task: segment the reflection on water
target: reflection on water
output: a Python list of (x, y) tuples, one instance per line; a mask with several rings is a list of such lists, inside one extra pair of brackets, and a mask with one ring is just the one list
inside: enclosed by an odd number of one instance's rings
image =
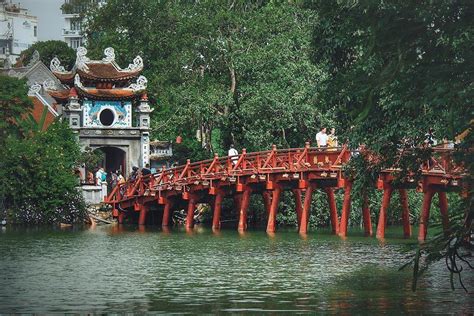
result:
[[(193, 231), (172, 229), (164, 230), (117, 226), (83, 229), (71, 228), (59, 230), (41, 228), (31, 229), (8, 229), (0, 232), (0, 312), (108, 312), (129, 311), (142, 312), (151, 311), (174, 312), (259, 312), (264, 311), (297, 312), (392, 313), (467, 313), (472, 310), (472, 297), (459, 290), (450, 291), (448, 275), (441, 265), (434, 267), (421, 282), (416, 293), (411, 292), (411, 272), (396, 270), (405, 261), (401, 250), (408, 241), (400, 239), (389, 239), (381, 243), (375, 239), (359, 237), (364, 233), (354, 232), (345, 241), (324, 231), (301, 236), (293, 231), (279, 231), (271, 237), (262, 231), (251, 231), (240, 234), (233, 229), (217, 232), (197, 226)], [(473, 276), (465, 275), (465, 284), (474, 284)], [(393, 236), (401, 236), (401, 230), (393, 230)]]

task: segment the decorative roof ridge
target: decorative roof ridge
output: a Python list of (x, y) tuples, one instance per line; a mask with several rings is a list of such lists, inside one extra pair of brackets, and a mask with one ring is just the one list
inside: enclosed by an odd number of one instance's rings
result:
[[(100, 60), (91, 60), (87, 55), (87, 49), (84, 47), (79, 47), (76, 52), (76, 60), (74, 65), (71, 70), (66, 70), (64, 66), (61, 65), (61, 61), (55, 56), (51, 61), (50, 66), (50, 70), (56, 75), (62, 76), (66, 80), (70, 80), (80, 71), (83, 75), (87, 76), (91, 75), (94, 78), (100, 79), (89, 66), (94, 65), (111, 65), (115, 70), (117, 75), (120, 76), (134, 77), (143, 70), (143, 60), (140, 56), (136, 56), (130, 64), (124, 69), (121, 68), (115, 60), (115, 52), (113, 48), (109, 47), (104, 50), (105, 57)], [(102, 79), (108, 79), (107, 77)]]
[(64, 66), (61, 65), (61, 62), (58, 57), (55, 56), (51, 61), (50, 64), (50, 70), (54, 73), (68, 74), (72, 74), (75, 69), (75, 65), (71, 70), (65, 70)]
[[(142, 75), (140, 75), (135, 83), (131, 83), (128, 87), (112, 89), (115, 90), (131, 90), (135, 93), (137, 93), (142, 92), (146, 90), (148, 81), (146, 77)], [(83, 85), (80, 77), (77, 73), (74, 77), (74, 86), (82, 90), (87, 90), (88, 88)], [(100, 90), (102, 89), (90, 88), (88, 89), (93, 89)], [(107, 89), (105, 90), (109, 90), (111, 89)]]
[(51, 79), (48, 79), (43, 82), (43, 87), (44, 87), (46, 91), (60, 91), (69, 90), (69, 86), (68, 88), (67, 86), (62, 84), (58, 85), (55, 81)]
[(77, 52), (76, 67), (81, 70), (86, 72), (89, 68), (86, 64), (106, 64), (108, 63), (114, 66), (115, 69), (119, 72), (124, 72), (124, 73), (141, 71), (143, 68), (143, 59), (138, 55), (134, 58), (132, 63), (128, 65), (125, 69), (121, 68), (115, 60), (115, 50), (111, 47), (107, 47), (104, 51), (105, 58), (98, 60), (92, 60), (86, 56), (87, 54), (87, 49), (83, 47), (78, 47)]

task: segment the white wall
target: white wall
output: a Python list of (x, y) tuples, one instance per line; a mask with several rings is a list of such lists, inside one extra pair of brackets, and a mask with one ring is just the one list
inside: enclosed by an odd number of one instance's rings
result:
[(34, 29), (38, 27), (37, 19), (32, 17), (21, 15), (17, 16), (12, 16), (11, 18), (13, 29), (13, 37), (12, 54), (18, 55), (24, 50), (29, 48), (33, 44), (37, 42), (37, 33), (35, 37)]

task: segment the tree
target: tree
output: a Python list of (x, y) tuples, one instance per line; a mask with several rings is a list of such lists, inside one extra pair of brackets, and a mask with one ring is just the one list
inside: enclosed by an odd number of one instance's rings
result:
[[(419, 145), (429, 127), (435, 128), (437, 137), (454, 140), (455, 136), (474, 126), (472, 102), (474, 91), (472, 81), (473, 58), (472, 39), (474, 28), (472, 17), (474, 6), (471, 1), (421, 1), (414, 3), (403, 1), (387, 2), (365, 1), (340, 1), (336, 2), (318, 1), (308, 1), (306, 5), (318, 13), (318, 21), (313, 32), (313, 46), (312, 59), (315, 64), (326, 65), (329, 75), (325, 83), (325, 103), (327, 107), (335, 110), (337, 120), (352, 145), (365, 144), (381, 158), (378, 163), (368, 167), (361, 164), (353, 166), (358, 171), (359, 181), (364, 181), (364, 174), (378, 175), (367, 171), (395, 165), (398, 156), (398, 148), (408, 139)], [(454, 223), (450, 234), (435, 241), (433, 249), (422, 247), (428, 263), (441, 258), (457, 259), (453, 254), (462, 247), (473, 248), (468, 242), (473, 214), (472, 190), (459, 206), (453, 209), (459, 221)], [(469, 171), (464, 180), (473, 188), (472, 167), (473, 156), (472, 132), (458, 147), (457, 158)], [(405, 167), (411, 164), (401, 159), (398, 166)], [(419, 151), (415, 160), (427, 152)], [(452, 273), (461, 272), (454, 267)]]
[(163, 139), (172, 139), (179, 135), (190, 141), (196, 138), (196, 132), (200, 135), (200, 146), (193, 146), (192, 158), (202, 157), (202, 151), (208, 156), (213, 152), (224, 154), (230, 143), (253, 150), (268, 149), (272, 143), (282, 146), (300, 146), (309, 138), (313, 138), (319, 124), (331, 122), (331, 111), (323, 112), (313, 106), (313, 100), (319, 96), (319, 89), (313, 85), (324, 77), (324, 71), (311, 63), (307, 55), (310, 44), (311, 26), (316, 14), (294, 3), (276, 3), (268, 1), (254, 1), (160, 2), (148, 0), (132, 1), (110, 0), (89, 18), (86, 32), (90, 54), (99, 59), (105, 46), (115, 47), (119, 63), (125, 64), (139, 53), (145, 60), (145, 74), (149, 80), (149, 97), (158, 107), (154, 113), (153, 124), (154, 136)]
[(65, 42), (56, 40), (50, 40), (48, 41), (41, 41), (34, 44), (20, 54), (20, 60), (22, 61), (23, 65), (27, 65), (30, 61), (35, 51), (39, 51), (40, 59), (43, 63), (49, 67), (51, 60), (55, 57), (59, 58), (66, 69), (71, 69), (75, 63), (76, 55), (74, 50), (68, 46)]
[(2, 130), (0, 158), (0, 206), (0, 217), (7, 217), (11, 222), (22, 223), (36, 223), (71, 222), (80, 220), (85, 210), (84, 202), (80, 193), (76, 188), (78, 181), (72, 170), (78, 165), (78, 159), (80, 151), (74, 135), (65, 122), (56, 121), (46, 130), (42, 130), (41, 123), (31, 125), (28, 114), (31, 109), (31, 102), (28, 98), (26, 84), (24, 80), (4, 76), (0, 76), (0, 97)]
[(25, 80), (14, 79), (4, 75), (0, 75), (0, 131), (1, 135), (0, 140), (0, 145), (4, 141), (9, 133), (19, 133), (19, 123), (22, 116), (30, 110), (32, 109), (32, 103), (27, 95), (28, 88)]

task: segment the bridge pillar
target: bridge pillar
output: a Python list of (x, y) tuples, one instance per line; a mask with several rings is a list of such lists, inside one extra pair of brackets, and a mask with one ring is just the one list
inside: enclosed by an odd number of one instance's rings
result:
[(190, 194), (188, 202), (187, 216), (186, 219), (186, 228), (189, 229), (194, 227), (194, 214), (196, 201), (196, 197), (192, 194)]
[(122, 211), (120, 211), (118, 215), (118, 222), (119, 224), (123, 224), (125, 216), (125, 213)]
[(366, 192), (364, 192), (363, 195), (363, 206), (362, 204), (363, 219), (365, 234), (365, 236), (372, 236), (373, 232), (372, 228), (372, 224), (371, 220), (369, 203), (368, 196)]
[(385, 183), (384, 186), (384, 190), (382, 202), (378, 221), (376, 237), (381, 239), (384, 238), (385, 234), (385, 230), (387, 219), (387, 211), (389, 207), (391, 196), (393, 192), (393, 188), (389, 184)]
[(220, 218), (221, 212), (221, 207), (224, 194), (221, 190), (218, 190), (217, 192), (214, 200), (213, 217), (212, 229), (215, 230), (219, 230), (221, 226)]
[(311, 205), (313, 189), (313, 185), (309, 184), (306, 190), (304, 200), (303, 208), (301, 216), (301, 219), (299, 227), (299, 233), (302, 234), (306, 234), (309, 220)]
[(344, 194), (343, 205), (342, 209), (341, 220), (338, 234), (342, 237), (346, 237), (347, 235), (347, 230), (349, 217), (350, 213), (351, 203), (351, 199), (352, 181), (346, 180), (344, 186), (345, 191)]
[(270, 211), (271, 205), (271, 191), (265, 190), (264, 190), (262, 194), (264, 205), (267, 214), (267, 218), (268, 216)]
[(434, 194), (434, 190), (432, 188), (428, 187), (425, 191), (423, 201), (422, 210), (420, 218), (419, 230), (418, 239), (419, 241), (423, 241), (426, 239), (427, 231), (427, 227), (429, 219), (430, 208), (432, 199)]
[(268, 213), (267, 233), (273, 233), (275, 232), (276, 222), (276, 218), (278, 207), (281, 191), (280, 185), (276, 185), (272, 193), (272, 199), (269, 214)]
[(302, 211), (303, 208), (302, 203), (302, 194), (301, 189), (295, 189), (294, 188), (293, 193), (295, 197), (295, 202), (297, 217), (297, 223), (298, 227), (300, 227)]
[(448, 203), (447, 199), (446, 192), (443, 192), (439, 191), (438, 193), (440, 212), (441, 212), (443, 228), (444, 232), (447, 233), (449, 229), (449, 222), (448, 207)]
[(149, 208), (150, 207), (144, 204), (143, 204), (141, 205), (140, 206), (140, 211), (139, 216), (138, 225), (145, 225), (146, 223), (146, 216), (148, 212)]
[(170, 222), (170, 218), (171, 212), (172, 202), (170, 199), (166, 199), (164, 206), (162, 221), (162, 227), (168, 227)]
[(400, 200), (402, 207), (402, 219), (404, 235), (404, 238), (409, 238), (411, 235), (411, 230), (409, 214), (410, 214), (409, 209), (408, 199), (407, 190), (405, 189), (399, 189), (399, 194)]
[(240, 204), (239, 217), (238, 231), (242, 232), (246, 230), (247, 228), (247, 211), (250, 199), (251, 193), (251, 188), (247, 186), (246, 186), (243, 192), (242, 199)]
[(327, 197), (328, 202), (330, 211), (330, 216), (332, 231), (333, 234), (338, 234), (339, 226), (338, 217), (335, 199), (334, 190), (331, 188), (326, 188), (325, 190)]

